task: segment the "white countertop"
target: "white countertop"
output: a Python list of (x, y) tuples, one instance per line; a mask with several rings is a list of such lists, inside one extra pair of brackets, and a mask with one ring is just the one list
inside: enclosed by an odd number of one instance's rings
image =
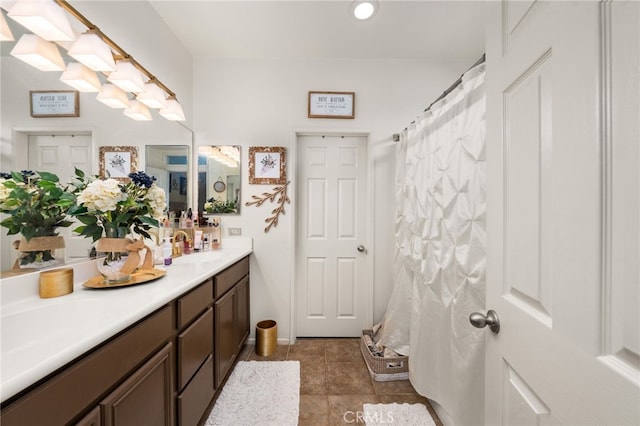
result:
[(249, 244), (225, 244), (218, 250), (188, 255), (175, 259), (170, 266), (156, 266), (157, 269), (166, 269), (166, 275), (154, 281), (133, 286), (108, 289), (88, 289), (82, 285), (88, 278), (97, 275), (95, 260), (63, 265), (65, 267), (74, 267), (74, 292), (64, 296), (42, 300), (38, 294), (39, 272), (30, 273), (0, 280), (1, 299), (0, 394), (2, 402), (78, 357), (174, 299), (252, 252), (251, 239), (247, 239)]

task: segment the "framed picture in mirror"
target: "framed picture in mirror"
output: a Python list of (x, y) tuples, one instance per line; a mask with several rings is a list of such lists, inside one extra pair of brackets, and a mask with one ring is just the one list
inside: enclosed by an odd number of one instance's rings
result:
[(137, 164), (138, 158), (137, 148), (132, 146), (103, 146), (99, 148), (99, 172), (100, 178), (105, 179), (111, 178), (128, 181), (129, 179), (128, 175), (137, 171)]
[(49, 91), (30, 91), (29, 96), (31, 117), (37, 118), (46, 117), (79, 117), (79, 91), (54, 90)]
[(286, 148), (282, 147), (249, 147), (249, 184), (286, 184)]

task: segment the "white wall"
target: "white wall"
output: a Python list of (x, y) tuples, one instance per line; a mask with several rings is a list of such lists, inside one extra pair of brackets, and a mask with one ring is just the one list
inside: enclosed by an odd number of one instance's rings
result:
[[(320, 130), (333, 131), (361, 131), (369, 133), (369, 152), (374, 170), (374, 211), (368, 213), (374, 220), (373, 252), (374, 256), (374, 321), (379, 321), (384, 314), (392, 287), (391, 265), (393, 256), (395, 146), (391, 135), (399, 132), (420, 112), (466, 70), (478, 58), (473, 58), (467, 63), (439, 63), (417, 60), (346, 60), (228, 59), (196, 58), (194, 62), (194, 124), (196, 145), (212, 145), (231, 144), (242, 146), (242, 212), (240, 216), (223, 216), (223, 227), (241, 227), (244, 235), (254, 239), (254, 255), (251, 267), (251, 283), (252, 325), (265, 318), (278, 321), (278, 336), (281, 343), (290, 337), (291, 275), (292, 212), (296, 201), (294, 197), (285, 215), (280, 217), (278, 226), (264, 234), (264, 220), (272, 211), (266, 204), (259, 208), (243, 206), (254, 195), (271, 190), (274, 186), (248, 185), (248, 146), (285, 146), (290, 154), (296, 131)], [(311, 90), (356, 92), (355, 119), (307, 119), (307, 93)], [(288, 161), (288, 177), (296, 166)]]
[[(80, 117), (66, 118), (30, 118), (29, 99), (29, 90), (74, 90), (58, 80), (61, 72), (42, 72), (8, 55), (14, 43), (4, 42), (0, 44), (2, 55), (0, 62), (0, 114), (0, 171), (20, 170), (26, 168), (26, 142), (20, 132), (55, 131), (92, 131), (95, 144), (95, 163), (92, 173), (98, 174), (97, 146), (138, 146), (139, 170), (145, 167), (145, 144), (164, 145), (192, 145), (192, 133), (188, 128), (192, 121), (192, 58), (147, 2), (81, 2), (75, 7), (162, 82), (175, 92), (187, 116), (187, 121), (182, 124), (168, 121), (152, 111), (153, 122), (137, 122), (124, 116), (122, 110), (109, 108), (95, 99), (96, 93), (80, 93)], [(0, 233), (1, 256), (0, 271), (11, 268), (10, 243), (15, 237), (6, 237), (6, 228), (1, 228)], [(12, 28), (19, 28), (18, 24), (8, 19)], [(145, 26), (143, 32), (138, 27), (142, 21)]]

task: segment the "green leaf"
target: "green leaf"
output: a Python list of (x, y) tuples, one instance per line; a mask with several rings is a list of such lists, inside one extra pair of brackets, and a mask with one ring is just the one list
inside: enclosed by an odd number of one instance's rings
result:
[(11, 174), (13, 179), (17, 182), (24, 182), (24, 179), (22, 174), (18, 172), (12, 171)]
[(27, 227), (23, 227), (23, 229), (21, 231), (22, 236), (28, 241), (32, 238), (36, 236), (36, 228), (31, 226)]
[(3, 185), (6, 187), (12, 189), (17, 187), (17, 183), (12, 180), (8, 180), (3, 183)]
[(8, 217), (0, 222), (0, 226), (4, 227), (9, 228), (13, 225), (13, 217)]
[(86, 207), (78, 205), (74, 205), (69, 209), (68, 214), (74, 216), (79, 216), (88, 212), (88, 210)]
[(37, 184), (37, 186), (44, 189), (48, 191), (52, 191), (58, 189), (55, 183), (41, 180)]
[(56, 202), (56, 206), (66, 209), (74, 205), (74, 200), (65, 199), (61, 199)]
[(52, 173), (48, 172), (37, 172), (38, 174), (41, 178), (43, 180), (51, 182), (59, 182), (59, 180), (58, 176)]
[(75, 171), (75, 175), (79, 178), (84, 180), (85, 174), (80, 168), (79, 170), (76, 166)]
[(20, 200), (10, 198), (5, 201), (4, 206), (6, 206), (8, 208), (12, 208), (20, 206), (21, 204)]
[(77, 216), (77, 219), (82, 223), (88, 225), (92, 225), (97, 224), (98, 219), (97, 216), (91, 215), (84, 215), (80, 216)]
[(72, 231), (81, 235), (84, 235), (84, 230), (88, 227), (85, 225), (81, 225), (83, 226), (79, 226), (73, 229), (72, 230)]
[(86, 230), (85, 231), (85, 235), (87, 235), (91, 236), (94, 242), (102, 238), (103, 231), (102, 227), (98, 226), (88, 226)]
[(142, 216), (139, 218), (141, 222), (147, 224), (151, 226), (156, 227), (158, 226), (158, 222), (155, 218), (148, 216)]

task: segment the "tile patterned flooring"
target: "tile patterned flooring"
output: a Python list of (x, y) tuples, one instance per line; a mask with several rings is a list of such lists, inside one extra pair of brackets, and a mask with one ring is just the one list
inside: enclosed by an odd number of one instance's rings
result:
[(357, 424), (355, 414), (362, 411), (364, 403), (423, 403), (432, 415), (437, 426), (443, 426), (427, 399), (417, 394), (415, 390), (408, 380), (388, 382), (377, 382), (371, 378), (360, 350), (360, 340), (356, 338), (336, 338), (318, 339), (304, 338), (289, 346), (279, 345), (275, 353), (268, 357), (261, 357), (255, 354), (254, 345), (246, 345), (240, 356), (240, 360), (274, 361), (293, 360), (300, 360), (300, 398), (299, 425), (325, 426)]

